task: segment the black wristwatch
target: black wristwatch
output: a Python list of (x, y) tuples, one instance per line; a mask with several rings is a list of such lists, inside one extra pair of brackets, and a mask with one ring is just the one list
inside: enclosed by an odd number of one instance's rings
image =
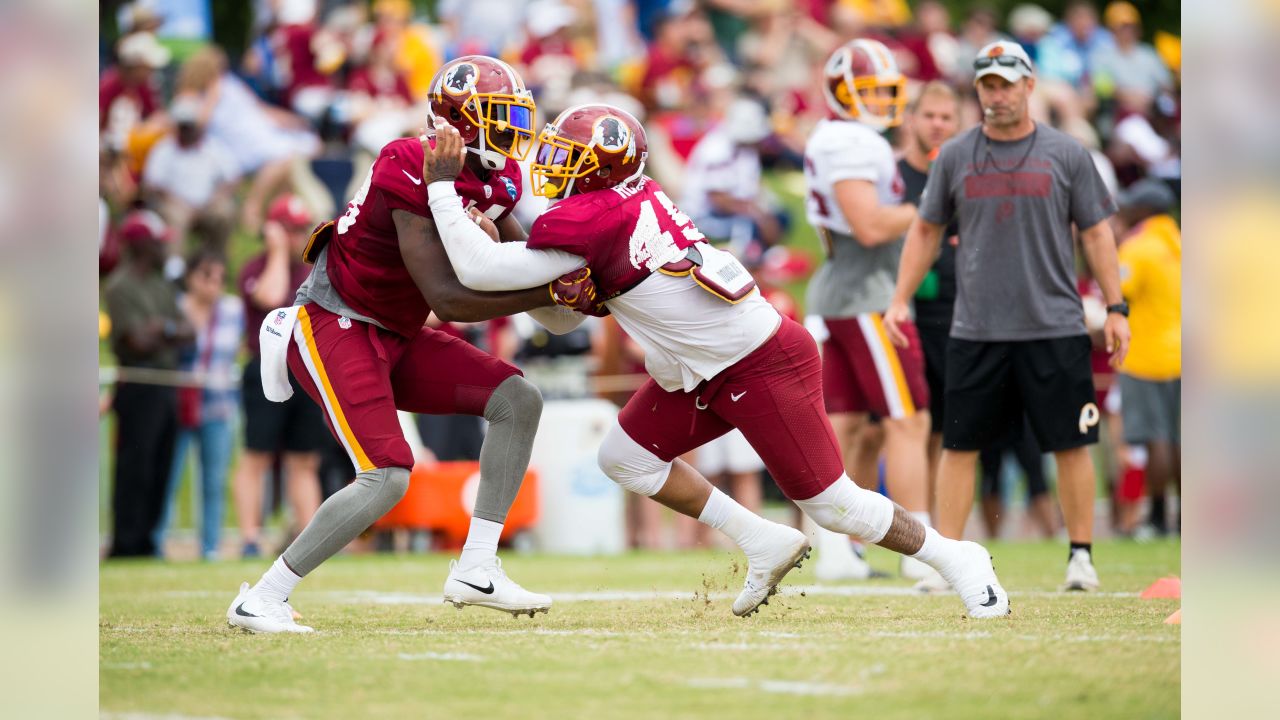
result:
[(1131, 312), (1127, 302), (1120, 302), (1120, 303), (1106, 306), (1107, 313), (1117, 313), (1127, 318)]

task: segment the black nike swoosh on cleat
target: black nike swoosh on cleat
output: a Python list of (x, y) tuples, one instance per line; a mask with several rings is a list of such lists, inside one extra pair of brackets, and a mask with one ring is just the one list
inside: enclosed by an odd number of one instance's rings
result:
[(993, 589), (989, 584), (986, 589), (988, 594), (988, 600), (980, 605), (984, 607), (993, 607), (998, 601), (997, 597)]
[(252, 617), (256, 618), (261, 616), (253, 614), (247, 612), (242, 609), (243, 605), (243, 602), (236, 606), (235, 613), (240, 616), (247, 617)]
[(458, 579), (455, 581), (468, 586), (480, 592), (487, 594), (492, 594), (495, 588), (491, 579), (487, 588), (483, 587)]

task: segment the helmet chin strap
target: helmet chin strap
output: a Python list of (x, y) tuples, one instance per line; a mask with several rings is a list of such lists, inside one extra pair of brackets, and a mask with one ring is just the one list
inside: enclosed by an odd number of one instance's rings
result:
[(637, 170), (631, 175), (622, 181), (618, 186), (623, 186), (628, 185), (640, 179), (644, 172), (647, 158), (647, 151), (642, 158)]
[(467, 152), (472, 153), (478, 156), (484, 168), (491, 171), (498, 170), (505, 167), (506, 157), (500, 153), (493, 150), (488, 149), (486, 143), (486, 133), (483, 127), (478, 132), (477, 138), (479, 147), (466, 147)]

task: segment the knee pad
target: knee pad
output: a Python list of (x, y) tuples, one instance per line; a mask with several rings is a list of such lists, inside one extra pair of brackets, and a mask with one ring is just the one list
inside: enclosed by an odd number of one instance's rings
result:
[(605, 474), (625, 489), (642, 496), (651, 497), (661, 490), (672, 468), (672, 461), (664, 461), (634, 441), (616, 422), (606, 436), (598, 450), (598, 464)]
[(883, 540), (892, 524), (895, 510), (893, 502), (883, 495), (859, 487), (846, 475), (842, 475), (836, 482), (817, 495), (805, 500), (796, 500), (796, 505), (820, 526), (834, 532), (850, 534), (866, 542), (873, 544)]
[(385, 505), (386, 509), (390, 509), (404, 497), (409, 486), (410, 478), (410, 470), (402, 467), (384, 467), (362, 472), (357, 475), (355, 482), (368, 488), (374, 492), (376, 498), (375, 503), (379, 506)]
[(501, 422), (516, 417), (538, 419), (542, 413), (543, 400), (539, 389), (521, 375), (513, 375), (499, 384), (490, 397), (484, 408), (484, 418), (491, 423)]

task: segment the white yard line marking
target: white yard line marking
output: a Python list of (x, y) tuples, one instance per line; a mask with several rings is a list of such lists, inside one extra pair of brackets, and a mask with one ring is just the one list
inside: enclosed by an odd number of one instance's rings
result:
[[(738, 592), (713, 592), (706, 594), (674, 590), (663, 591), (651, 590), (647, 591), (608, 591), (551, 593), (552, 600), (563, 603), (582, 602), (637, 602), (667, 600), (678, 601), (691, 601), (702, 598), (721, 600), (735, 598)], [(851, 585), (808, 585), (804, 586), (784, 586), (778, 589), (781, 595), (791, 597), (802, 596), (877, 597), (934, 597), (919, 593), (910, 587)], [(390, 593), (367, 591), (344, 592), (331, 591), (324, 594), (334, 599), (349, 602), (371, 602), (379, 604), (404, 605), (438, 604), (443, 601), (440, 595), (396, 592)], [(1055, 598), (1068, 597), (1067, 593), (1052, 591), (1012, 591), (1011, 597), (1032, 597)], [(1129, 592), (1071, 594), (1072, 597), (1087, 598), (1093, 597), (1120, 598), (1138, 597), (1138, 593)], [(949, 593), (937, 596), (949, 597)]]
[(769, 693), (803, 695), (830, 696), (847, 696), (859, 694), (862, 690), (855, 686), (793, 681), (733, 677), (729, 678), (694, 678), (686, 682), (689, 687), (704, 689), (753, 689)]
[(192, 715), (180, 715), (175, 712), (101, 712), (98, 720), (228, 720), (223, 717), (208, 717)]
[(617, 637), (633, 638), (644, 637), (655, 637), (654, 633), (646, 631), (622, 632), (590, 628), (572, 629), (551, 629), (538, 627), (530, 629), (497, 630), (489, 629), (462, 629), (452, 630), (430, 629), (407, 630), (395, 629), (382, 629), (371, 631), (375, 634), (394, 636), (447, 636), (470, 635), (501, 636), (526, 636), (530, 635), (555, 636), (604, 637), (608, 638)]
[[(560, 602), (639, 602), (663, 600), (690, 601), (707, 597), (718, 600), (736, 597), (737, 592), (713, 592), (708, 595), (680, 590), (614, 590), (600, 591), (551, 593), (553, 600)], [(927, 595), (906, 586), (858, 585), (806, 585), (780, 587), (778, 593), (787, 596), (896, 597), (908, 596), (923, 597), (950, 597), (950, 593)], [(351, 603), (373, 603), (391, 605), (442, 604), (442, 595), (399, 592), (358, 591), (316, 591), (307, 595), (333, 601)], [(1103, 592), (1073, 593), (1039, 590), (1024, 591), (1010, 591), (1010, 596), (1017, 598), (1078, 598), (1084, 600), (1092, 598), (1137, 598), (1139, 592)], [(226, 592), (210, 591), (165, 591), (156, 595), (173, 598), (219, 598), (227, 596)], [(120, 630), (124, 628), (115, 627), (109, 629)]]
[[(1007, 633), (999, 631), (969, 631), (867, 630), (863, 631), (847, 630), (840, 634), (763, 631), (751, 633), (750, 637), (803, 640), (805, 644), (841, 644), (857, 639), (926, 639), (1022, 641), (1072, 643), (1179, 643), (1181, 639), (1179, 634), (1049, 634)], [(505, 630), (468, 628), (448, 629), (407, 629), (388, 628), (371, 630), (376, 635), (413, 637), (422, 636), (530, 636), (608, 638), (656, 638), (661, 634), (650, 630), (638, 630), (623, 632), (592, 628), (565, 629), (535, 627)], [(694, 649), (719, 650), (785, 650), (796, 646), (784, 643), (764, 643), (752, 644), (745, 640), (725, 643), (694, 643), (684, 645)], [(101, 628), (105, 631), (135, 634), (188, 634), (191, 628), (175, 626), (157, 627), (118, 626)], [(148, 662), (136, 663), (102, 663), (102, 669), (153, 669)]]
[(467, 653), (453, 652), (436, 652), (429, 651), (420, 653), (398, 653), (398, 659), (407, 661), (430, 660), (467, 662), (484, 662), (483, 658), (479, 656)]
[(731, 651), (764, 651), (787, 650), (803, 650), (811, 646), (807, 644), (760, 643), (742, 642), (698, 642), (686, 644), (685, 647), (702, 650)]
[(113, 670), (148, 670), (152, 669), (151, 663), (144, 661), (139, 662), (105, 662), (100, 664), (100, 669)]

